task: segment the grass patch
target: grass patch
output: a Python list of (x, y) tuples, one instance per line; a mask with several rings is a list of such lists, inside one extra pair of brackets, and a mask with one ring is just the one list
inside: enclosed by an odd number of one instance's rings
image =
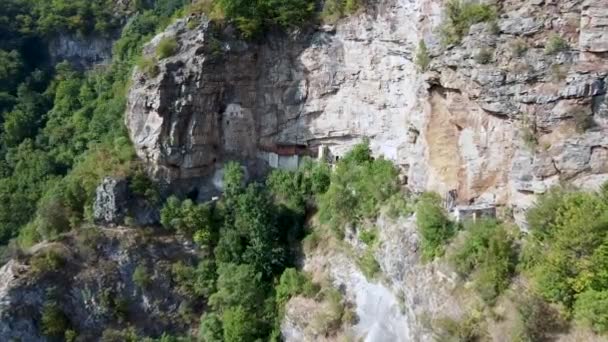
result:
[(556, 34), (554, 34), (549, 38), (545, 47), (545, 54), (550, 55), (556, 54), (563, 51), (570, 49), (570, 47), (567, 41), (562, 37)]
[(459, 320), (447, 317), (441, 318), (433, 321), (432, 325), (436, 341), (447, 342), (469, 342), (482, 340), (488, 336), (487, 330), (481, 318), (481, 313), (475, 312), (467, 315), (463, 318)]
[(368, 248), (359, 258), (358, 256), (357, 263), (359, 268), (363, 273), (368, 280), (372, 280), (376, 278), (381, 272), (381, 268), (377, 261), (371, 248)]
[(420, 40), (416, 53), (415, 59), (415, 63), (419, 68), (422, 72), (427, 71), (429, 67), (431, 62), (431, 58), (428, 49), (424, 40)]
[(156, 77), (160, 73), (160, 69), (156, 60), (157, 59), (151, 58), (142, 57), (138, 59), (137, 64), (138, 68), (147, 76), (152, 78)]
[(491, 49), (486, 48), (482, 48), (475, 56), (474, 58), (477, 63), (482, 64), (489, 64), (493, 59), (494, 51)]
[(177, 41), (175, 37), (163, 37), (158, 44), (156, 48), (156, 57), (160, 60), (167, 58), (174, 55), (178, 49), (178, 45)]

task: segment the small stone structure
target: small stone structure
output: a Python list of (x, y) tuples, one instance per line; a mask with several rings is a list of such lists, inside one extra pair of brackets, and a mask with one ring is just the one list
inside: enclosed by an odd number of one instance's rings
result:
[(312, 157), (316, 157), (316, 154), (305, 145), (295, 144), (276, 144), (272, 146), (260, 146), (260, 154), (261, 158), (267, 161), (268, 165), (273, 168), (293, 171), (297, 170), (303, 157), (307, 156)]
[(473, 204), (475, 205), (461, 206), (455, 206), (451, 212), (457, 222), (462, 222), (467, 220), (471, 220), (475, 221), (482, 218), (496, 218), (496, 209), (495, 205), (491, 204)]

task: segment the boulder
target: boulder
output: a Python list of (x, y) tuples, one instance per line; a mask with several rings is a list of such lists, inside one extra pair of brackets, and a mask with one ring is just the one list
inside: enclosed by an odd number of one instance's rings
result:
[(128, 211), (129, 199), (129, 190), (127, 180), (106, 177), (96, 189), (96, 196), (93, 208), (93, 212), (94, 220), (100, 224), (117, 225), (123, 223)]

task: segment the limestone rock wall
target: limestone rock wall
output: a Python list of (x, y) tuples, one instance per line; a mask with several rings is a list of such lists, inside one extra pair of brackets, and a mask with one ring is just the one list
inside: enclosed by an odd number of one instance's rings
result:
[[(442, 19), (442, 0), (379, 0), (373, 7), (331, 26), (310, 27), (288, 34), (271, 32), (259, 42), (243, 42), (228, 28), (219, 29), (204, 19), (197, 26), (180, 20), (146, 46), (146, 54), (151, 57), (161, 37), (174, 36), (180, 47), (175, 55), (159, 62), (159, 73), (155, 77), (135, 71), (125, 119), (138, 154), (152, 175), (170, 186), (200, 188), (220, 172), (225, 160), (243, 160), (251, 174), (263, 173), (265, 163), (258, 158), (265, 147), (277, 144), (304, 144), (312, 149), (325, 144), (333, 157), (341, 155), (366, 136), (375, 154), (394, 160), (414, 191), (434, 190), (442, 194), (455, 189), (458, 204), (486, 202), (511, 208), (516, 221), (525, 229), (524, 213), (538, 195), (557, 183), (567, 182), (592, 190), (608, 179), (608, 101), (605, 94), (608, 71), (608, 8), (603, 0), (518, 0), (494, 1), (500, 10), (497, 22), (474, 24), (459, 46), (442, 47), (437, 31)], [(388, 279), (388, 284), (369, 282), (345, 256), (307, 258), (304, 269), (309, 269), (319, 262), (356, 306), (362, 323), (355, 326), (352, 334), (370, 341), (382, 339), (381, 331), (398, 333), (384, 336), (388, 340), (432, 340), (431, 334), (423, 328), (423, 316), (458, 315), (456, 300), (450, 292), (450, 274), (432, 265), (420, 265), (415, 228), (411, 220), (397, 224), (379, 224), (383, 244), (376, 257)], [(291, 313), (295, 307), (288, 307), (283, 333), (290, 340), (315, 340)], [(422, 38), (428, 44), (432, 59), (429, 71), (421, 72), (414, 63), (417, 46)], [(559, 36), (569, 47), (552, 53), (548, 48)], [(399, 295), (406, 305), (404, 313), (394, 308)]]
[[(135, 71), (126, 120), (139, 156), (146, 161), (152, 175), (167, 183), (198, 187), (218, 172), (225, 160), (238, 159), (248, 164), (251, 174), (263, 173), (265, 163), (258, 158), (262, 149), (277, 144), (303, 144), (314, 150), (321, 144), (328, 146), (333, 156), (339, 156), (364, 137), (369, 137), (374, 152), (396, 161), (414, 190), (457, 191), (459, 203), (488, 202), (515, 207), (515, 214), (521, 213), (539, 193), (563, 179), (584, 186), (594, 186), (605, 179), (608, 161), (602, 134), (606, 127), (608, 108), (605, 97), (607, 68), (605, 7), (600, 0), (572, 1), (500, 1), (498, 22), (475, 24), (459, 46), (442, 47), (437, 33), (442, 17), (442, 3), (437, 0), (386, 0), (333, 26), (311, 27), (288, 34), (272, 32), (259, 42), (240, 41), (231, 28), (221, 29), (204, 19), (192, 18), (175, 23), (146, 46), (146, 55), (153, 58), (156, 45), (164, 37), (174, 37), (180, 46), (176, 54), (159, 62), (159, 75), (153, 76)], [(421, 73), (413, 61), (419, 40), (425, 39), (433, 57), (429, 72)], [(547, 55), (546, 47), (555, 35), (567, 42), (569, 49)], [(491, 54), (488, 62), (480, 62), (478, 54)]]

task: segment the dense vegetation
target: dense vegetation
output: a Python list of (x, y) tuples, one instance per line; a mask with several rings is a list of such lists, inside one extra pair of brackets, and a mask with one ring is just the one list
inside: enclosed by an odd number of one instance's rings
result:
[(246, 341), (276, 339), (279, 333), (277, 329), (282, 307), (291, 296), (299, 294), (311, 294), (317, 290), (305, 277), (293, 269), (297, 243), (304, 235), (304, 221), (307, 205), (315, 196), (327, 190), (329, 179), (329, 170), (326, 165), (307, 162), (299, 171), (293, 172), (277, 170), (270, 175), (265, 186), (258, 183), (244, 184), (242, 169), (237, 163), (226, 164), (224, 182), (225, 194), (219, 202), (198, 205), (189, 200), (179, 201), (176, 197), (169, 198), (162, 211), (161, 218), (164, 227), (193, 238), (203, 253), (203, 260), (198, 266), (188, 266), (180, 263), (173, 266), (173, 276), (177, 284), (193, 300), (207, 300), (210, 308), (202, 317), (200, 338), (205, 341)]
[[(133, 153), (122, 122), (128, 76), (144, 42), (170, 21), (171, 15), (184, 4), (184, 0), (164, 0), (154, 2), (154, 7), (149, 9), (135, 1), (128, 10), (139, 10), (114, 46), (114, 59), (111, 65), (84, 72), (75, 70), (66, 63), (50, 65), (47, 57), (40, 54), (39, 44), (55, 37), (60, 32), (71, 32), (81, 34), (109, 34), (118, 27), (121, 10), (113, 7), (114, 1), (43, 1), (9, 0), (0, 3), (0, 41), (0, 156), (0, 199), (4, 205), (0, 207), (0, 247), (19, 234), (21, 243), (26, 246), (42, 238), (48, 238), (77, 226), (79, 222), (87, 218), (93, 191), (102, 176), (114, 174), (128, 176), (137, 168), (132, 165)], [(13, 19), (17, 18), (18, 25), (9, 24)]]
[(608, 295), (608, 186), (604, 186), (599, 193), (590, 193), (579, 191), (570, 191), (560, 188), (554, 189), (542, 197), (537, 206), (530, 211), (528, 216), (531, 232), (524, 254), (524, 267), (539, 294), (552, 303), (560, 304), (568, 316), (571, 312), (578, 321), (589, 325), (597, 332), (608, 332), (608, 312), (606, 302)]
[(493, 306), (498, 297), (511, 287), (511, 279), (518, 273), (529, 285), (529, 290), (516, 289), (524, 293), (515, 297), (520, 323), (514, 334), (517, 341), (541, 341), (550, 334), (564, 328), (566, 321), (573, 318), (575, 322), (589, 327), (597, 333), (608, 333), (608, 187), (607, 183), (596, 193), (556, 187), (540, 197), (534, 207), (527, 214), (530, 233), (521, 238), (507, 224), (492, 220), (483, 219), (456, 225), (450, 221), (441, 205), (440, 198), (434, 194), (423, 194), (417, 201), (417, 220), (422, 239), (422, 251), (424, 256), (430, 259), (440, 256), (447, 250), (447, 258), (456, 270), (463, 278), (472, 280), (473, 287), (488, 306)]
[(357, 225), (368, 219), (375, 218), (384, 203), (399, 193), (398, 172), (391, 161), (381, 158), (376, 159), (372, 157), (368, 142), (365, 142), (356, 146), (340, 160), (331, 176), (331, 184), (327, 192), (319, 200), (319, 215), (322, 222), (327, 224), (340, 234), (345, 225)]

